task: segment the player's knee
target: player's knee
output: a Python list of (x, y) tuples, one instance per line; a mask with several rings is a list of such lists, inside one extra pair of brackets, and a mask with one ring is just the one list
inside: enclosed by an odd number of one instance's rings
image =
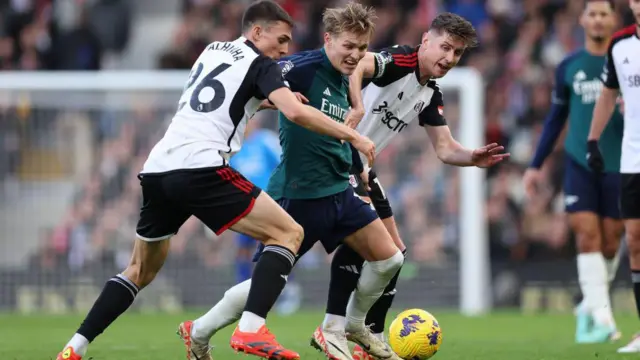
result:
[(640, 262), (640, 228), (632, 228), (627, 230), (626, 236), (629, 254), (630, 259), (638, 259)]
[(146, 267), (142, 264), (138, 262), (132, 262), (123, 273), (130, 280), (137, 285), (139, 289), (141, 289), (147, 286), (153, 281), (159, 270), (160, 269), (153, 269)]
[(395, 273), (400, 270), (404, 262), (404, 256), (401, 251), (397, 251), (393, 256), (385, 260), (369, 262), (369, 264), (374, 272), (382, 274)]
[(277, 239), (281, 242), (281, 245), (287, 248), (296, 254), (301, 245), (302, 241), (304, 237), (304, 230), (301, 225), (293, 221), (287, 228), (284, 232), (281, 239)]
[(619, 242), (617, 241), (606, 241), (602, 246), (602, 254), (605, 259), (612, 259), (616, 256), (619, 246)]
[(584, 253), (597, 252), (601, 251), (602, 246), (600, 233), (596, 227), (583, 227), (575, 230), (576, 234), (577, 248), (579, 253)]

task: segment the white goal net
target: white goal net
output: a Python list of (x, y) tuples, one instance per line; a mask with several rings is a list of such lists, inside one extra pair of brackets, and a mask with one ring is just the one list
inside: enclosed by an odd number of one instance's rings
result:
[[(175, 109), (189, 72), (123, 71), (103, 72), (32, 72), (0, 73), (0, 268), (0, 309), (24, 312), (67, 312), (84, 310), (95, 298), (106, 280), (125, 266), (129, 258), (140, 201), (137, 174), (151, 147), (162, 134)], [(378, 175), (390, 198), (402, 237), (409, 247), (410, 255), (399, 283), (396, 307), (456, 307), (469, 316), (489, 310), (491, 290), (486, 218), (484, 214), (485, 174), (482, 169), (445, 167), (436, 158), (425, 132), (415, 122), (401, 133), (380, 156), (376, 164)], [(190, 219), (172, 241), (171, 254), (158, 279), (136, 303), (138, 307), (169, 310), (210, 306), (234, 281), (235, 240), (231, 231), (216, 238), (196, 220)], [(459, 141), (467, 147), (484, 146), (484, 100), (482, 79), (478, 73), (468, 68), (459, 68), (452, 71), (439, 82), (445, 93), (445, 115)], [(325, 305), (330, 259), (320, 250), (308, 254), (295, 271), (291, 281), (300, 285), (303, 306), (320, 308)], [(265, 127), (277, 130), (273, 111), (259, 114)]]

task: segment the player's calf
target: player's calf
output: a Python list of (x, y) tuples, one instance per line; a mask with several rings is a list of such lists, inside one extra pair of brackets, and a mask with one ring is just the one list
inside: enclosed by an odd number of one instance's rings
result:
[(401, 268), (405, 258), (394, 244), (390, 236), (380, 221), (376, 220), (345, 239), (345, 243), (354, 248), (367, 261), (363, 267), (356, 289), (351, 295), (347, 307), (346, 318), (347, 322), (345, 328), (348, 339), (366, 349), (369, 354), (381, 359), (391, 359), (395, 355), (388, 345), (373, 335), (370, 330), (365, 327), (365, 317), (375, 302), (380, 298), (389, 282)]
[(86, 354), (88, 345), (105, 330), (123, 313), (130, 307), (140, 290), (151, 282), (164, 263), (169, 250), (169, 241), (166, 237), (164, 240), (150, 242), (140, 239), (136, 239), (130, 264), (124, 272), (113, 277), (106, 283), (101, 293), (76, 333), (68, 343), (61, 354), (63, 354), (70, 349), (80, 358)]
[(602, 219), (603, 235), (602, 253), (604, 257), (607, 266), (608, 280), (610, 284), (615, 278), (618, 269), (620, 258), (620, 243), (624, 230), (624, 224), (622, 219), (606, 217)]
[[(600, 325), (615, 328), (615, 324), (612, 313), (608, 289), (608, 273), (606, 263), (601, 251), (602, 245), (602, 231), (600, 218), (596, 213), (587, 211), (570, 212), (569, 217), (570, 226), (576, 235), (578, 252), (577, 258), (578, 274), (580, 286), (584, 299), (585, 312), (578, 315), (586, 315), (593, 316), (595, 322)], [(585, 334), (577, 334), (578, 339)]]
[(223, 298), (211, 309), (205, 314), (199, 318), (193, 321), (193, 325), (191, 333), (191, 338), (195, 341), (202, 344), (208, 344), (213, 335), (218, 331), (234, 323), (239, 320), (247, 301), (251, 285), (251, 278), (234, 286), (225, 292)]

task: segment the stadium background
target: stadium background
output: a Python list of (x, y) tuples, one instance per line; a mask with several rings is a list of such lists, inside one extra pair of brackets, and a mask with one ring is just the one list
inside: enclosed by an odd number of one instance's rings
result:
[[(112, 108), (101, 94), (58, 93), (40, 97), (37, 93), (4, 91), (0, 93), (0, 309), (9, 312), (35, 313), (84, 311), (98, 293), (104, 281), (124, 267), (128, 261), (140, 198), (136, 175), (149, 150), (162, 133), (174, 109), (178, 94), (156, 94), (151, 97), (122, 96)], [(486, 212), (480, 215), (488, 220), (493, 284), (493, 304), (497, 307), (519, 308), (525, 311), (571, 311), (575, 285), (575, 247), (564, 221), (561, 189), (562, 149), (558, 147), (544, 168), (549, 180), (548, 192), (531, 202), (525, 201), (520, 178), (532, 155), (549, 103), (553, 69), (564, 56), (583, 45), (583, 33), (576, 21), (582, 9), (582, 0), (387, 0), (365, 2), (375, 6), (379, 17), (372, 49), (392, 44), (416, 44), (436, 12), (447, 10), (466, 16), (480, 33), (480, 47), (466, 54), (461, 65), (474, 67), (483, 74), (486, 86), (486, 141), (503, 143), (513, 155), (509, 162), (487, 171)], [(0, 5), (0, 70), (20, 70), (187, 69), (210, 40), (229, 40), (238, 36), (241, 11), (249, 1), (227, 0), (1, 0)], [(410, 255), (399, 286), (397, 308), (412, 306), (457, 308), (459, 292), (458, 265), (458, 170), (440, 165), (423, 131), (405, 131), (377, 158), (377, 172), (388, 193)], [(170, 258), (157, 280), (136, 302), (137, 308), (176, 311), (186, 308), (210, 306), (233, 281), (234, 235), (229, 232), (217, 238), (192, 218), (172, 241)], [(320, 0), (285, 0), (281, 2), (296, 20), (292, 52), (321, 46), (321, 9), (340, 2)], [(302, 285), (303, 305), (318, 308), (325, 303), (329, 258), (318, 248), (297, 267), (295, 280)], [(635, 310), (627, 284), (627, 266), (624, 260), (615, 286), (614, 305), (618, 311)], [(456, 92), (445, 93), (445, 114), (454, 129), (461, 123)], [(276, 129), (274, 113), (259, 113), (262, 127)], [(631, 22), (625, 0), (618, 6), (621, 24)]]

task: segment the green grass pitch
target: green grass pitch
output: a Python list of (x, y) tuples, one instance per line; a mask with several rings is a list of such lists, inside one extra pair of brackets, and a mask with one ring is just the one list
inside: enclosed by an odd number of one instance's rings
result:
[[(432, 311), (439, 321), (443, 330), (443, 345), (434, 360), (538, 360), (639, 359), (640, 355), (622, 355), (615, 353), (616, 348), (628, 340), (633, 333), (640, 329), (640, 324), (635, 315), (616, 316), (624, 338), (616, 343), (592, 345), (577, 345), (573, 343), (574, 319), (571, 315), (522, 315), (514, 313), (498, 313), (482, 317), (466, 318), (456, 313)], [(91, 345), (87, 358), (99, 360), (185, 360), (185, 353), (182, 343), (175, 333), (179, 321), (196, 317), (198, 313), (187, 313), (178, 315), (130, 313), (123, 316)], [(76, 329), (82, 319), (80, 315), (66, 316), (22, 316), (10, 314), (0, 314), (0, 360), (49, 360), (53, 358)], [(322, 319), (322, 313), (305, 311), (290, 317), (269, 316), (269, 325), (282, 344), (299, 352), (302, 360), (319, 360), (325, 358), (309, 346), (309, 337)], [(256, 357), (235, 353), (229, 348), (228, 341), (232, 328), (215, 336), (212, 343), (215, 347), (212, 354), (215, 360), (252, 359)]]

